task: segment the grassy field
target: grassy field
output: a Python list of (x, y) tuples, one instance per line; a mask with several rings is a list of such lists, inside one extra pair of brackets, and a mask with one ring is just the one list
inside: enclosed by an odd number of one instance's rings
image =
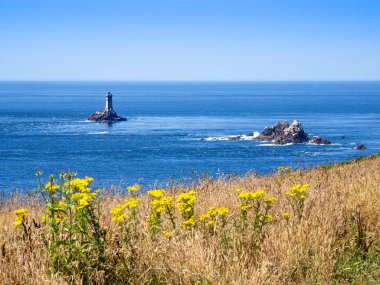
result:
[(168, 189), (149, 192), (136, 186), (127, 191), (120, 189), (89, 190), (91, 179), (78, 180), (62, 175), (62, 181), (44, 184), (38, 193), (26, 197), (16, 196), (1, 200), (0, 209), (0, 284), (251, 284), (380, 284), (380, 154), (350, 162), (321, 167), (306, 171), (293, 171), (284, 168), (277, 174), (270, 176), (248, 175), (242, 178), (214, 179), (204, 178), (191, 187), (173, 186)]

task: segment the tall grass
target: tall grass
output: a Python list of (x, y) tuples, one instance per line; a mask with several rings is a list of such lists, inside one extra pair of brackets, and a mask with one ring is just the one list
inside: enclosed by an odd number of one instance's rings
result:
[[(52, 204), (42, 202), (38, 196), (13, 196), (1, 201), (0, 208), (0, 284), (239, 284), (380, 284), (380, 155), (350, 163), (305, 171), (292, 172), (288, 169), (272, 176), (248, 175), (242, 178), (232, 177), (228, 179), (202, 179), (191, 187), (171, 186), (163, 196), (169, 199), (160, 202), (161, 197), (114, 189), (105, 190), (93, 201), (94, 221), (98, 222), (97, 231), (102, 232), (104, 238), (94, 235), (94, 228), (88, 227), (84, 233), (76, 225), (86, 226), (88, 221), (83, 210), (77, 218), (73, 216), (70, 225), (74, 228), (58, 228), (54, 236), (48, 223), (40, 221)], [(115, 219), (115, 207), (125, 204), (128, 198), (130, 207), (122, 207), (125, 216)], [(73, 246), (83, 244), (83, 254), (76, 249), (68, 254), (68, 247), (74, 238), (68, 235), (75, 235)], [(99, 247), (94, 251), (89, 246), (95, 241), (101, 245), (101, 259), (99, 259)], [(52, 239), (66, 242), (62, 245), (51, 249)], [(20, 212), (13, 211), (25, 207), (27, 216)], [(87, 269), (85, 277), (78, 266)], [(139, 199), (136, 208), (131, 199)], [(14, 228), (15, 218), (20, 224)], [(261, 197), (252, 198), (253, 193)], [(52, 259), (60, 262), (54, 265)]]

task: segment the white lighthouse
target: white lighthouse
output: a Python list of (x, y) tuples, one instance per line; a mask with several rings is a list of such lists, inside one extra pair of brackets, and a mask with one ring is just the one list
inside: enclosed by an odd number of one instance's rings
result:
[(105, 111), (107, 112), (111, 112), (113, 111), (112, 96), (112, 95), (109, 91), (107, 95), (106, 94), (106, 98)]
[(113, 108), (113, 104), (112, 99), (113, 95), (109, 91), (106, 96), (106, 98), (105, 109), (101, 111), (96, 112), (89, 116), (88, 119), (90, 121), (104, 123), (110, 124), (116, 122), (122, 121), (126, 121), (128, 119), (117, 115)]

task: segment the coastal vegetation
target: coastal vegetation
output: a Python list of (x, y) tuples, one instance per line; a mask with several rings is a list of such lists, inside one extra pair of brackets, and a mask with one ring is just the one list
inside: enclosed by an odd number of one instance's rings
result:
[(91, 177), (80, 178), (71, 173), (62, 173), (56, 177), (50, 176), (45, 182), (41, 173), (37, 172), (38, 187), (36, 191), (27, 195), (15, 195), (1, 199), (0, 207), (0, 279), (3, 284), (284, 284), (380, 284), (380, 154), (348, 162), (302, 171), (283, 166), (271, 176), (247, 175), (243, 177), (204, 178), (191, 185), (170, 185), (164, 189), (145, 189), (140, 185), (133, 185), (125, 189), (114, 187), (99, 189), (92, 187), (93, 181)]

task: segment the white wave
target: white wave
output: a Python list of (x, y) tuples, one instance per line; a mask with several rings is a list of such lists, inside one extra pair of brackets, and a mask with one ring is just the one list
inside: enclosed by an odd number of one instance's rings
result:
[(305, 144), (316, 146), (340, 146), (343, 144), (338, 143), (324, 144), (310, 143), (309, 142)]
[(110, 132), (90, 132), (87, 134), (94, 135), (100, 135), (107, 134)]
[(204, 138), (203, 140), (208, 141), (225, 141), (229, 140), (229, 137), (206, 137), (208, 138)]
[(219, 141), (236, 140), (242, 140), (246, 141), (248, 140), (252, 140), (256, 139), (259, 135), (261, 133), (257, 132), (254, 132), (253, 135), (233, 135), (222, 137), (208, 137), (203, 139), (203, 140), (208, 141)]
[(279, 145), (271, 143), (261, 143), (263, 144), (258, 144), (258, 146), (262, 146), (277, 147), (282, 147), (287, 146), (294, 145), (294, 143), (290, 143)]

